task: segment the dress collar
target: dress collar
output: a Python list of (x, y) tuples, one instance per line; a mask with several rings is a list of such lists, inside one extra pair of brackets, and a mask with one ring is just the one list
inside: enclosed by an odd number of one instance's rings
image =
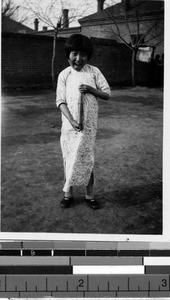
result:
[(74, 68), (70, 66), (71, 70), (72, 73), (78, 75), (81, 73), (84, 73), (82, 72), (86, 71), (87, 67), (87, 63), (80, 71), (75, 70)]

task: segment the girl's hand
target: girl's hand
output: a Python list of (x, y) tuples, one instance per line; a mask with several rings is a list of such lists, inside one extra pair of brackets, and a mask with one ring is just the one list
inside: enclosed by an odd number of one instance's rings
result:
[(82, 130), (82, 126), (76, 122), (76, 121), (72, 119), (71, 121), (70, 119), (70, 122), (72, 126), (76, 131), (80, 132)]
[(85, 84), (81, 84), (79, 87), (79, 89), (80, 93), (84, 94), (89, 93), (98, 98), (105, 100), (109, 100), (110, 96), (108, 93), (104, 92), (101, 90), (96, 89), (91, 86)]
[(92, 87), (88, 85), (84, 84), (81, 84), (79, 87), (79, 91), (84, 94), (88, 93), (92, 93)]

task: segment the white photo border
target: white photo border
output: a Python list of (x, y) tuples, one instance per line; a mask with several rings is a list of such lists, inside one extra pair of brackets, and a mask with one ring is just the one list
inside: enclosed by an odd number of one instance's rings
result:
[(170, 12), (170, 1), (165, 0), (165, 45), (165, 49), (164, 88), (164, 119), (163, 124), (164, 128), (163, 135), (163, 231), (162, 235), (137, 235), (129, 234), (131, 235), (117, 234), (85, 234), (53, 233), (46, 233), (10, 232), (0, 232), (0, 241), (32, 240), (33, 241), (88, 241), (115, 241), (138, 242), (170, 242), (170, 202), (169, 198), (170, 192), (170, 158), (169, 160), (170, 152), (170, 94), (169, 87), (170, 83), (168, 71), (170, 70), (170, 56), (169, 51), (170, 47), (169, 42), (169, 19), (168, 12)]

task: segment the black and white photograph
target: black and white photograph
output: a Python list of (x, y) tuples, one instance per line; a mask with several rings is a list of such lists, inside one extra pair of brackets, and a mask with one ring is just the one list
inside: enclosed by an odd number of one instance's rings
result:
[(165, 81), (164, 70), (165, 28), (164, 24), (166, 3), (162, 0), (54, 0), (2, 0), (1, 5), (1, 137), (1, 233), (48, 233), (83, 234), (161, 236), (163, 232), (163, 213), (165, 209), (163, 186), (164, 122), (165, 104)]

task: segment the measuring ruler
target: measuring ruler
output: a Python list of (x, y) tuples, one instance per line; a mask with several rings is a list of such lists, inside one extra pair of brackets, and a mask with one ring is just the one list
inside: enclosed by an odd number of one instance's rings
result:
[(117, 298), (132, 297), (138, 298), (145, 297), (157, 298), (161, 297), (170, 298), (170, 243), (153, 243), (131, 242), (69, 242), (65, 241), (49, 242), (34, 242), (22, 241), (20, 242), (6, 243), (1, 243), (0, 258), (0, 298), (24, 298), (63, 297), (68, 298), (72, 297), (83, 298), (92, 298), (113, 297)]

